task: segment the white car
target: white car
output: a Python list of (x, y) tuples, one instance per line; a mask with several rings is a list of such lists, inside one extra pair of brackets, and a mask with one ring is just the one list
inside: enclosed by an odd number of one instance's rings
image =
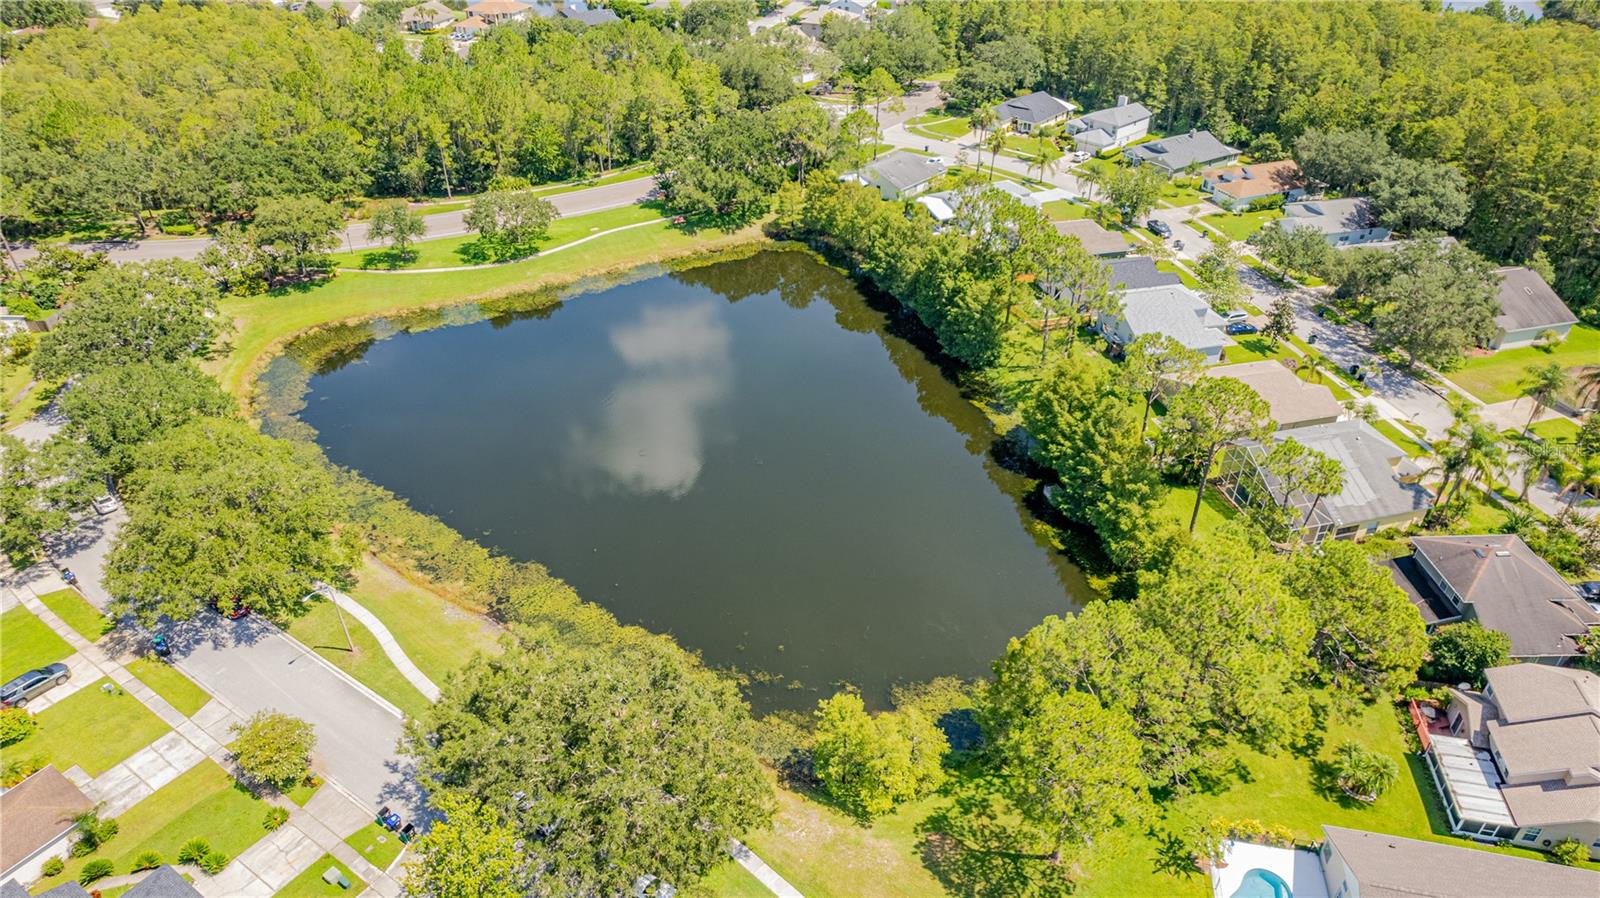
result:
[(1091, 154), (1085, 151), (1076, 151), (1072, 153), (1070, 158), (1073, 163), (1081, 163), (1086, 161), (1091, 158)]
[(95, 512), (100, 515), (108, 515), (120, 508), (120, 501), (114, 496), (108, 494), (95, 499), (91, 504)]

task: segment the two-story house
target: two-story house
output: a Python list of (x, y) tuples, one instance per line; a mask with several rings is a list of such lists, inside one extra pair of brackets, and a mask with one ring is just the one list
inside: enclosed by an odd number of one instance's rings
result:
[(1073, 137), (1078, 149), (1093, 153), (1099, 153), (1109, 148), (1125, 146), (1148, 135), (1152, 112), (1141, 103), (1129, 102), (1127, 95), (1119, 95), (1115, 106), (1091, 112), (1068, 121), (1065, 128)]

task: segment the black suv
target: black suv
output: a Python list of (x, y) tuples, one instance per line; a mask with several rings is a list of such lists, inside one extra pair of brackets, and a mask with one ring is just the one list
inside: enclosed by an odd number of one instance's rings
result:
[(1146, 226), (1149, 231), (1163, 238), (1168, 238), (1172, 236), (1172, 228), (1165, 222), (1158, 219), (1148, 219)]
[(71, 676), (67, 665), (57, 662), (38, 669), (31, 670), (13, 679), (0, 688), (0, 707), (24, 707), (29, 700), (57, 686), (65, 683)]

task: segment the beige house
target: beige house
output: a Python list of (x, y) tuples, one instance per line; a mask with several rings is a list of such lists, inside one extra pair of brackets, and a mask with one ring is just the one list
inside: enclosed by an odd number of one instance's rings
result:
[(1302, 381), (1292, 370), (1276, 361), (1263, 360), (1204, 369), (1205, 376), (1234, 378), (1244, 383), (1269, 404), (1272, 416), (1280, 431), (1305, 426), (1333, 423), (1345, 415), (1344, 407), (1326, 386)]
[(1440, 731), (1427, 730), (1424, 742), (1428, 765), (1443, 798), (1453, 832), (1483, 841), (1508, 840), (1520, 846), (1544, 851), (1569, 838), (1585, 846), (1591, 858), (1600, 859), (1600, 676), (1583, 670), (1535, 664), (1514, 664), (1485, 671), (1486, 687), (1480, 692), (1455, 688)]

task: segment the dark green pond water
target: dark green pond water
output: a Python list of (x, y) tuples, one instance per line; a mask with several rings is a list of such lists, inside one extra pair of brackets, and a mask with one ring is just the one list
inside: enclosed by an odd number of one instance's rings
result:
[(984, 673), (1008, 640), (1051, 614), (1072, 610), (1088, 593), (1075, 567), (1031, 533), (1024, 497), (1030, 482), (996, 463), (991, 429), (979, 410), (843, 276), (802, 253), (776, 251), (642, 279), (573, 297), (548, 313), (391, 334), (313, 373), (300, 415), (328, 455), (468, 535), (520, 559), (538, 560), (623, 620), (671, 634), (714, 664), (755, 674), (751, 696), (759, 707), (807, 706), (838, 682), (853, 683), (880, 706), (894, 683)]

